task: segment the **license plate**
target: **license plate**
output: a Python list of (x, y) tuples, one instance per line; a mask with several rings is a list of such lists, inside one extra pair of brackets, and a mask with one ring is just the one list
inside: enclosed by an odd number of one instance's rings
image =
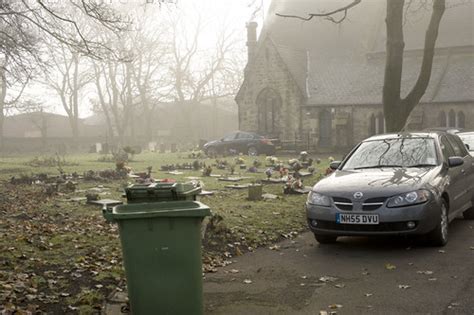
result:
[(347, 214), (340, 213), (336, 214), (336, 222), (340, 224), (358, 224), (375, 225), (379, 224), (379, 216), (376, 214)]

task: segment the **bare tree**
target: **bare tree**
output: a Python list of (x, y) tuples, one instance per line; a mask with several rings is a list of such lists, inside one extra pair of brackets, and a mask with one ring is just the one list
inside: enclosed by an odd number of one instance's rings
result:
[(61, 102), (63, 108), (67, 114), (71, 128), (73, 141), (76, 145), (80, 133), (79, 126), (79, 106), (80, 104), (79, 95), (82, 88), (92, 81), (92, 75), (88, 66), (84, 62), (84, 56), (80, 55), (77, 51), (73, 50), (68, 46), (62, 43), (55, 45), (51, 43), (46, 47), (48, 48), (51, 64), (55, 66), (45, 74), (46, 84), (56, 92)]
[[(431, 73), (435, 51), (435, 45), (441, 20), (446, 8), (446, 0), (432, 0), (432, 9), (431, 18), (426, 32), (424, 45), (423, 58), (420, 72), (416, 82), (406, 97), (401, 98), (401, 85), (404, 47), (405, 48), (403, 27), (404, 23), (404, 7), (411, 5), (412, 1), (398, 0), (387, 0), (386, 21), (387, 31), (386, 54), (386, 60), (382, 100), (386, 124), (386, 128), (388, 132), (394, 132), (402, 130), (411, 112), (419, 102), (426, 91), (431, 77)], [(336, 23), (340, 23), (344, 21), (350, 9), (362, 2), (362, 0), (354, 0), (345, 6), (327, 13), (312, 13), (305, 17), (277, 13), (276, 16), (291, 18), (295, 18), (308, 21), (316, 17), (324, 18)]]
[[(228, 89), (230, 81), (226, 82), (231, 76), (234, 64), (233, 65), (232, 53), (236, 46), (237, 41), (235, 40), (233, 31), (224, 25), (219, 29), (214, 47), (207, 49), (202, 48), (201, 33), (203, 29), (203, 25), (201, 19), (197, 20), (196, 24), (191, 26), (194, 30), (191, 36), (184, 36), (185, 28), (182, 24), (184, 17), (180, 17), (172, 22), (172, 29), (171, 34), (172, 38), (170, 67), (171, 93), (177, 106), (179, 107), (182, 114), (183, 125), (191, 128), (186, 128), (191, 136), (192, 130), (190, 124), (193, 107), (194, 108), (204, 101), (232, 95), (237, 89)], [(235, 88), (240, 82), (232, 81), (236, 83), (233, 87)]]
[(26, 0), (18, 1), (0, 1), (0, 82), (1, 86), (0, 101), (0, 151), (3, 143), (3, 123), (5, 112), (8, 106), (15, 103), (20, 98), (21, 94), (9, 96), (9, 90), (13, 87), (18, 87), (17, 90), (21, 92), (34, 74), (33, 70), (44, 65), (42, 58), (41, 40), (46, 38), (63, 44), (80, 54), (84, 54), (98, 58), (105, 54), (115, 53), (102, 43), (86, 37), (76, 20), (80, 17), (86, 17), (102, 27), (111, 31), (123, 30), (127, 25), (119, 15), (103, 2), (82, 0), (78, 1), (73, 0), (52, 3), (41, 0), (32, 1)]

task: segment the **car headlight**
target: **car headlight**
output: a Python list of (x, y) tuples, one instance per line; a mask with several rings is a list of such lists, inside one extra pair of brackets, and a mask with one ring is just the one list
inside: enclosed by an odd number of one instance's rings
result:
[(429, 200), (430, 196), (430, 192), (426, 190), (416, 190), (418, 191), (414, 191), (406, 193), (401, 194), (390, 198), (387, 203), (387, 207), (392, 208), (396, 207), (400, 207), (412, 205), (419, 204), (423, 203)]
[(329, 197), (325, 195), (312, 191), (311, 191), (308, 196), (307, 202), (310, 204), (320, 206), (324, 206), (328, 207), (331, 205), (331, 201)]

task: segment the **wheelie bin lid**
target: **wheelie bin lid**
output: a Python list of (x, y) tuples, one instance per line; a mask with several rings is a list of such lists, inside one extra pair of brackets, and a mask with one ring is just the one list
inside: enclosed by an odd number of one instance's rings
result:
[(211, 213), (209, 207), (202, 203), (197, 201), (174, 201), (170, 202), (158, 202), (129, 204), (116, 206), (111, 209), (103, 209), (103, 214), (106, 219), (112, 221), (117, 220), (138, 219), (160, 217), (202, 217), (209, 216)]

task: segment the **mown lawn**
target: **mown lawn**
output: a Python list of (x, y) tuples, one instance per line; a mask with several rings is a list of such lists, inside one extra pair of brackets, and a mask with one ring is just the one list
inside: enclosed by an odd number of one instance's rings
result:
[[(59, 175), (58, 166), (31, 165), (34, 156), (0, 157), (0, 254), (0, 309), (16, 309), (57, 313), (93, 313), (99, 311), (106, 297), (113, 290), (124, 287), (124, 275), (121, 262), (121, 250), (116, 226), (103, 220), (100, 207), (88, 205), (84, 202), (72, 202), (71, 198), (85, 196), (86, 190), (99, 186), (104, 191), (103, 198), (121, 199), (123, 187), (132, 183), (132, 179), (102, 181), (98, 182), (78, 180), (76, 192), (45, 195), (41, 184), (27, 185), (13, 185), (9, 183), (12, 176), (18, 177), (41, 173)], [(198, 198), (210, 207), (216, 219), (212, 228), (205, 233), (203, 259), (205, 271), (212, 272), (219, 266), (231, 263), (233, 257), (261, 246), (266, 246), (280, 239), (291, 237), (306, 229), (303, 207), (306, 195), (284, 195), (281, 184), (265, 185), (262, 192), (275, 194), (278, 198), (273, 200), (247, 201), (247, 190), (235, 190), (224, 188), (228, 184), (210, 176), (200, 178), (204, 189), (215, 191), (215, 196)], [(183, 171), (184, 175), (171, 175), (159, 170), (161, 165), (173, 163), (192, 163), (195, 159), (189, 157), (189, 153), (140, 153), (127, 165), (135, 171), (145, 171), (148, 166), (152, 166), (154, 179), (172, 178), (182, 181), (188, 181), (187, 177), (200, 177), (202, 171)], [(67, 164), (60, 166), (67, 175), (74, 172), (81, 174), (89, 170), (115, 169), (114, 162), (98, 162), (103, 156), (95, 154), (65, 156)], [(328, 157), (321, 157), (316, 174), (304, 180), (305, 185), (312, 186), (328, 166)], [(250, 177), (239, 183), (250, 183), (266, 177), (263, 173), (249, 173), (236, 167), (235, 176)], [(245, 164), (250, 167), (256, 158), (243, 156)], [(262, 165), (259, 170), (265, 170), (265, 156), (257, 157)], [(229, 170), (218, 170), (214, 168), (213, 174), (228, 174)], [(200, 159), (208, 165), (215, 163), (215, 159)], [(222, 158), (233, 165), (235, 157)], [(278, 157), (284, 163), (292, 156)], [(208, 220), (203, 225), (204, 230)]]

